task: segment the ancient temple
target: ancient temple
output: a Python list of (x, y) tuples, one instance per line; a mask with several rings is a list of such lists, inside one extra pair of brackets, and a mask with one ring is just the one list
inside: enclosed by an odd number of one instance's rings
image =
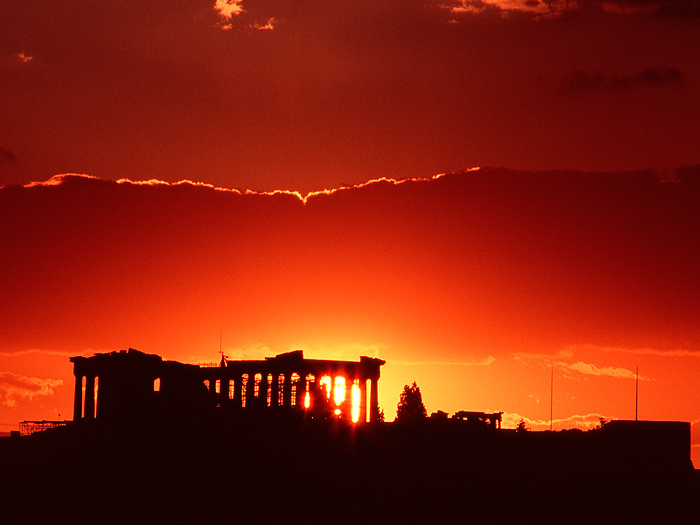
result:
[(299, 417), (311, 420), (335, 418), (359, 423), (379, 420), (378, 381), (383, 360), (363, 356), (357, 361), (305, 359), (301, 350), (281, 354), (261, 360), (229, 361), (223, 355), (218, 366), (196, 365), (164, 360), (159, 356), (130, 349), (86, 357), (72, 357), (75, 378), (74, 421), (82, 423), (97, 421), (117, 423), (156, 418), (185, 419), (216, 414), (233, 419), (251, 416), (266, 418)]

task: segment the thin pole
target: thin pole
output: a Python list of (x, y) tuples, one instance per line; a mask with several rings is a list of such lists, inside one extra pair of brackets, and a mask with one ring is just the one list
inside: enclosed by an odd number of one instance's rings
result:
[(550, 392), (550, 433), (553, 429), (553, 366), (551, 366)]
[(219, 352), (221, 356), (220, 365), (220, 367), (222, 367), (226, 366), (223, 352), (222, 347), (222, 339), (223, 329), (221, 326), (220, 337), (220, 348)]
[(636, 368), (636, 374), (635, 395), (635, 421), (638, 421), (638, 400), (639, 380), (638, 365)]

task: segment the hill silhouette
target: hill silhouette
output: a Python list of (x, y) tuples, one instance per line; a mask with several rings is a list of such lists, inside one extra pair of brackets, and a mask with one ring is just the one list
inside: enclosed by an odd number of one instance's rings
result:
[(0, 439), (0, 464), (5, 516), (34, 517), (70, 514), (72, 522), (186, 522), (218, 520), (370, 522), (487, 521), (566, 522), (672, 521), (687, 516), (700, 492), (697, 474), (682, 448), (686, 423), (618, 422), (599, 431), (519, 432), (478, 427), (450, 420), (407, 424), (375, 423), (359, 426), (332, 420), (316, 422), (258, 420), (247, 424), (209, 421), (207, 426), (162, 425), (154, 428), (101, 425), (71, 425), (26, 436)]

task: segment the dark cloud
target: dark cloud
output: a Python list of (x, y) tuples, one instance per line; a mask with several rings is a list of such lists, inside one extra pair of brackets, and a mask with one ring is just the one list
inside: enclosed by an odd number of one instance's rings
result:
[[(95, 3), (76, 9), (65, 3), (11, 0), (3, 4), (4, 27), (0, 34), (0, 55), (10, 59), (8, 74), (0, 76), (0, 111), (13, 130), (0, 131), (0, 144), (9, 144), (22, 158), (5, 183), (23, 183), (61, 173), (88, 173), (105, 178), (181, 180), (191, 178), (223, 186), (271, 190), (283, 188), (305, 191), (337, 186), (342, 181), (356, 183), (380, 176), (431, 175), (478, 165), (494, 165), (524, 168), (628, 169), (643, 166), (672, 166), (697, 162), (697, 145), (688, 139), (700, 113), (698, 98), (688, 89), (672, 98), (660, 90), (648, 90), (644, 108), (611, 104), (567, 106), (535, 84), (538, 77), (555, 79), (557, 89), (568, 71), (616, 73), (640, 72), (648, 65), (671, 65), (681, 71), (688, 85), (695, 81), (700, 34), (691, 23), (610, 14), (596, 8), (570, 16), (544, 17), (558, 5), (516, 1), (452, 3), (453, 12), (438, 1), (278, 2), (243, 0), (244, 12), (226, 21), (232, 29), (222, 30), (213, 0)], [(22, 51), (33, 57), (32, 67), (24, 67), (15, 56)], [(502, 11), (524, 5), (522, 14)], [(265, 27), (271, 19), (273, 30), (250, 29)], [(616, 142), (621, 133), (630, 139)]]
[(580, 0), (579, 3), (583, 5), (594, 4), (602, 7), (606, 10), (614, 12), (635, 14), (638, 13), (649, 13), (685, 17), (696, 17), (700, 16), (700, 1), (696, 0)]
[[(138, 185), (67, 176), (58, 185), (0, 189), (1, 245), (0, 265), (6, 282), (0, 312), (0, 328), (7, 348), (66, 348), (92, 345), (119, 346), (125, 334), (133, 334), (135, 344), (180, 344), (222, 317), (229, 324), (224, 331), (282, 344), (310, 334), (320, 338), (346, 333), (361, 340), (392, 336), (398, 349), (410, 339), (446, 359), (447, 346), (458, 341), (489, 342), (491, 348), (534, 346), (554, 349), (578, 340), (597, 345), (664, 348), (691, 347), (698, 336), (700, 237), (700, 168), (676, 172), (672, 182), (660, 183), (657, 172), (595, 173), (565, 172), (527, 173), (488, 169), (397, 185), (387, 181), (309, 198), (305, 204), (294, 195), (249, 195), (192, 185)], [(432, 340), (435, 330), (442, 334), (440, 342)]]
[(679, 17), (697, 17), (700, 13), (700, 3), (696, 0), (452, 0), (443, 4), (455, 15), (464, 14), (472, 15), (477, 14), (481, 15), (496, 11), (510, 15), (518, 13), (539, 20), (573, 14), (583, 11), (592, 10), (623, 15), (637, 15), (641, 14), (668, 15)]
[(680, 85), (683, 79), (683, 75), (678, 68), (668, 68), (666, 69), (648, 69), (634, 74), (617, 76), (600, 73), (593, 73), (582, 71), (572, 73), (566, 77), (564, 83), (565, 89), (572, 90), (613, 90), (650, 87), (676, 86)]
[(17, 160), (16, 156), (11, 152), (1, 147), (0, 148), (0, 165)]
[(662, 86), (665, 85), (674, 85), (678, 84), (683, 80), (683, 76), (680, 70), (676, 68), (672, 68), (664, 70), (656, 70), (648, 69), (636, 75), (632, 81), (644, 85)]

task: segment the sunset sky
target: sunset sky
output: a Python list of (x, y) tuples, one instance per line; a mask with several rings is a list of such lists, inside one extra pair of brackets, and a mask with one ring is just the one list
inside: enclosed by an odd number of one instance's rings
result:
[(693, 460), (700, 466), (700, 57), (700, 4), (693, 0), (528, 1), (512, 0), (379, 1), (207, 0), (64, 2), (5, 0), (0, 13), (0, 432), (16, 429), (20, 420), (72, 418), (73, 379), (69, 356), (131, 348), (186, 362), (217, 361), (220, 335), (230, 359), (253, 359), (301, 348), (307, 357), (356, 360), (362, 354), (386, 359), (380, 386), (380, 405), (392, 420), (403, 384), (418, 382), (428, 411), (504, 411), (504, 426), (514, 426), (522, 416), (532, 429), (550, 428), (550, 372), (554, 371), (554, 428), (590, 428), (600, 418), (635, 418), (635, 369), (639, 366), (639, 418), (693, 421)]

